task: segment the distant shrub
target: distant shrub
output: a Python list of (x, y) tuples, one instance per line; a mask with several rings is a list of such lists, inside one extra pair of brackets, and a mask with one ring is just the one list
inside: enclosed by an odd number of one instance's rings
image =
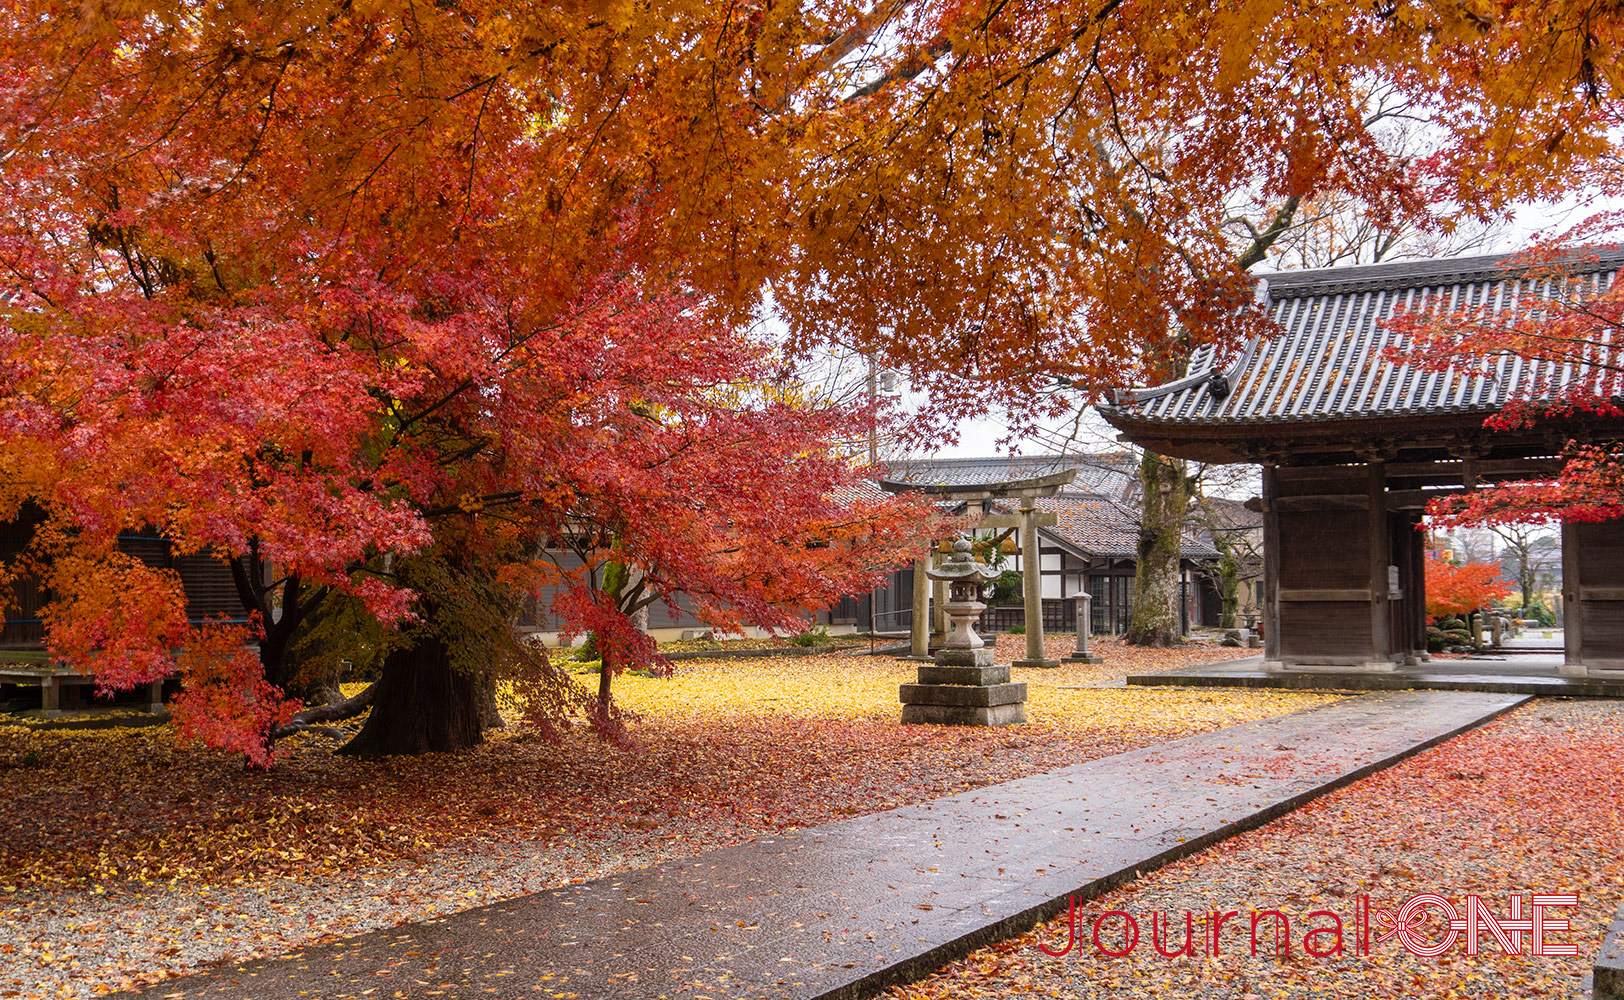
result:
[(1007, 630), (1009, 634), (1023, 635), (1027, 632), (1024, 623), (1020, 625), (1013, 625)]
[(1535, 602), (1526, 608), (1523, 617), (1536, 621), (1542, 626), (1552, 626), (1556, 624), (1556, 618), (1553, 612), (1541, 602)]
[(1447, 617), (1438, 620), (1427, 628), (1428, 652), (1440, 652), (1450, 647), (1471, 645), (1472, 639), (1470, 629), (1460, 617)]
[(800, 647), (816, 647), (828, 644), (830, 637), (827, 627), (820, 624), (809, 630), (792, 637), (790, 641), (793, 645)]
[(1023, 576), (1019, 571), (1007, 570), (994, 579), (990, 603), (994, 605), (1004, 605), (1018, 602), (1023, 592)]

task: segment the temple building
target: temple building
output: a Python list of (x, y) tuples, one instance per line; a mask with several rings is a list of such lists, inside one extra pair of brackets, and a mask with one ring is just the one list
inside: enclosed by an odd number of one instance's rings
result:
[[(1212, 463), (1257, 463), (1263, 467), (1263, 493), (1251, 505), (1263, 514), (1265, 663), (1268, 670), (1390, 670), (1427, 658), (1423, 535), (1418, 529), (1428, 500), (1511, 480), (1540, 479), (1559, 471), (1566, 442), (1624, 438), (1624, 419), (1587, 414), (1547, 419), (1515, 429), (1487, 429), (1484, 422), (1514, 401), (1593, 383), (1599, 372), (1579, 362), (1557, 366), (1506, 355), (1488, 371), (1427, 371), (1396, 361), (1388, 352), (1404, 342), (1386, 323), (1400, 313), (1480, 309), (1491, 315), (1519, 315), (1554, 297), (1591, 296), (1606, 291), (1624, 260), (1624, 251), (1577, 260), (1560, 279), (1519, 272), (1507, 255), (1266, 274), (1257, 291), (1276, 328), (1227, 358), (1206, 347), (1193, 353), (1186, 377), (1153, 388), (1119, 391), (1102, 412), (1126, 440), (1163, 454)], [(1564, 674), (1604, 674), (1624, 670), (1624, 522), (1563, 524)]]

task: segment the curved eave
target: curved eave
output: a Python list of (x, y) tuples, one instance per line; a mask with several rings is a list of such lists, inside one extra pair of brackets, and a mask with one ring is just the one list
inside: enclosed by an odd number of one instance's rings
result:
[[(1106, 420), (1121, 431), (1120, 438), (1159, 454), (1215, 464), (1256, 463), (1260, 447), (1285, 448), (1295, 453), (1333, 454), (1366, 448), (1384, 439), (1398, 442), (1409, 441), (1419, 448), (1431, 443), (1423, 439), (1481, 432), (1484, 421), (1498, 412), (1498, 408), (1457, 407), (1378, 414), (1338, 415), (1334, 417), (1306, 416), (1297, 418), (1227, 421), (1148, 418), (1116, 407), (1100, 409)], [(1495, 438), (1508, 441), (1515, 436), (1495, 431)], [(1543, 429), (1530, 436), (1543, 437)]]
[(880, 488), (893, 493), (916, 492), (943, 499), (963, 501), (1018, 497), (1052, 496), (1075, 479), (1078, 469), (1072, 468), (1038, 477), (974, 484), (935, 484), (893, 480), (880, 480)]

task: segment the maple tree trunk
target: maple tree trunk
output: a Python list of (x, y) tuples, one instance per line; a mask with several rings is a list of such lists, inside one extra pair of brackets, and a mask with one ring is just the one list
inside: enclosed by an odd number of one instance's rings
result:
[(356, 756), (405, 755), (463, 750), (482, 743), (482, 711), (485, 699), (480, 678), (454, 669), (444, 643), (427, 636), (412, 645), (389, 653), (384, 663), (382, 676), (376, 687), (373, 709), (359, 733), (337, 752)]
[(493, 673), (486, 671), (478, 677), (480, 725), (482, 729), (501, 728), (506, 724), (501, 715), (496, 695), (496, 679)]
[(1214, 532), (1216, 546), (1220, 553), (1217, 580), (1221, 605), (1219, 626), (1224, 629), (1234, 629), (1236, 625), (1239, 595), (1240, 559), (1232, 544), (1222, 537), (1222, 533)]
[(1131, 645), (1148, 646), (1169, 646), (1183, 643), (1180, 622), (1180, 570), (1182, 530), (1189, 499), (1189, 488), (1184, 461), (1146, 451), (1141, 461), (1140, 474), (1143, 490), (1143, 508), (1137, 554), (1134, 602), (1125, 641)]

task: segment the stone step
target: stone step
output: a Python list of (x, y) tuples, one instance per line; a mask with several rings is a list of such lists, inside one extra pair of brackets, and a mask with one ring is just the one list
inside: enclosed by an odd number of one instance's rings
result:
[(990, 646), (972, 649), (948, 647), (935, 650), (934, 663), (938, 666), (973, 667), (989, 667), (994, 665), (994, 651)]
[(969, 706), (926, 704), (911, 704), (903, 706), (900, 721), (904, 724), (987, 726), (1019, 725), (1027, 722), (1024, 701), (993, 706)]
[(900, 686), (900, 699), (903, 705), (936, 705), (978, 707), (991, 707), (1025, 702), (1027, 693), (1027, 684), (1022, 682), (985, 685), (945, 684), (904, 684)]

